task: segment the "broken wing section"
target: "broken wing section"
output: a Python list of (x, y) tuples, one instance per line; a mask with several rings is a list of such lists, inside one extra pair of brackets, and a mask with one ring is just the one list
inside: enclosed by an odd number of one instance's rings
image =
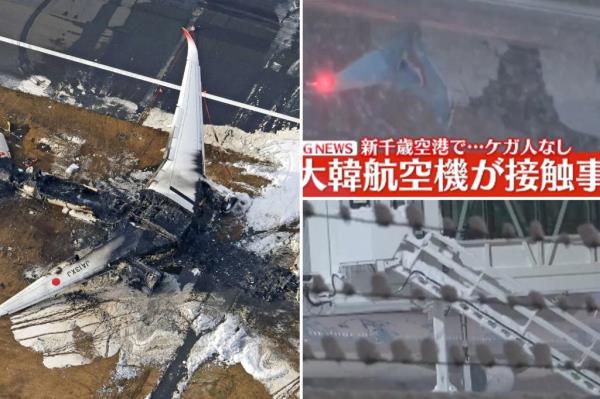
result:
[(0, 135), (0, 158), (10, 158), (11, 156), (8, 145), (4, 136), (1, 132)]
[(0, 195), (3, 187), (2, 184), (8, 183), (11, 179), (13, 168), (13, 164), (11, 159), (11, 155), (6, 141), (4, 135), (0, 132)]
[(196, 184), (204, 173), (204, 157), (203, 122), (201, 90), (201, 78), (197, 47), (192, 37), (188, 31), (182, 28), (188, 46), (186, 64), (174, 119), (174, 126), (168, 150), (168, 155), (150, 184), (149, 188), (171, 199), (189, 211), (193, 211), (196, 193)]

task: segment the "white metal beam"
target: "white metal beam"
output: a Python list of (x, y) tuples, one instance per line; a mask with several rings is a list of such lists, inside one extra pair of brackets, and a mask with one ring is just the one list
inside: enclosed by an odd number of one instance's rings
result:
[(433, 390), (435, 392), (442, 392), (446, 393), (455, 392), (456, 388), (452, 386), (449, 377), (448, 355), (446, 341), (445, 308), (440, 302), (432, 304), (433, 330), (434, 339), (438, 350), (438, 361), (436, 364), (436, 384)]
[(504, 200), (504, 202), (510, 217), (513, 225), (515, 228), (518, 237), (524, 237), (523, 229), (522, 229), (516, 214), (510, 200)]
[(534, 290), (546, 295), (558, 294), (568, 292), (572, 294), (579, 293), (592, 293), (597, 292), (600, 282), (600, 269), (597, 264), (571, 264), (567, 265), (554, 265), (551, 267), (528, 267), (496, 268), (486, 269), (486, 273), (495, 278), (510, 278), (519, 283), (520, 290), (512, 292), (513, 295), (527, 295), (529, 291)]

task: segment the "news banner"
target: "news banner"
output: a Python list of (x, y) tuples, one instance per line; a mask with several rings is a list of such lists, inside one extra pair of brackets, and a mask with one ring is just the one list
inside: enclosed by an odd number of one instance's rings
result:
[(303, 193), (306, 198), (331, 197), (393, 197), (410, 194), (426, 197), (496, 197), (508, 195), (522, 197), (590, 197), (600, 194), (600, 160), (597, 153), (573, 151), (571, 147), (565, 146), (562, 139), (544, 139), (536, 140), (525, 138), (490, 139), (480, 143), (472, 143), (467, 140), (443, 137), (425, 138), (392, 138), (386, 139), (365, 137), (357, 141), (304, 141), (303, 146), (303, 172), (302, 177)]

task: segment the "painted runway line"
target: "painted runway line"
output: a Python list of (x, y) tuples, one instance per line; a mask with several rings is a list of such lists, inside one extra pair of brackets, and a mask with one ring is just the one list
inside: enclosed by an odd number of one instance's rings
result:
[[(6, 37), (0, 36), (0, 41), (9, 44), (71, 61), (136, 79), (171, 89), (180, 90), (181, 86), (143, 75), (91, 61), (34, 45)], [(269, 110), (246, 104), (204, 92), (200, 94), (208, 100), (214, 101), (237, 107), (269, 116), (289, 121), (300, 125), (300, 119)]]

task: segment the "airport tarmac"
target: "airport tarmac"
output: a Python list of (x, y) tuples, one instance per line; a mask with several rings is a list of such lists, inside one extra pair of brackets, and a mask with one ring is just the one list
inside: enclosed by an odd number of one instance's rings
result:
[[(299, 65), (298, 61), (299, 17), (298, 5), (292, 0), (277, 0), (250, 3), (242, 1), (182, 1), (106, 0), (90, 2), (85, 0), (41, 0), (27, 1), (1, 0), (0, 35), (178, 84), (183, 70), (185, 49), (180, 30), (181, 26), (195, 26), (198, 43), (204, 90), (213, 94), (295, 116), (299, 115)], [(178, 92), (171, 90), (157, 91), (155, 86), (4, 44), (0, 44), (0, 81), (10, 79), (25, 80), (33, 76), (49, 78), (55, 98), (80, 104), (87, 108), (98, 106), (100, 96), (128, 101), (125, 107), (112, 106), (99, 109), (123, 117), (139, 119), (147, 107), (158, 107), (173, 113)], [(205, 114), (206, 120), (216, 124), (229, 124), (251, 132), (260, 127), (264, 131), (277, 130), (289, 124), (212, 102), (208, 102), (209, 115)]]

